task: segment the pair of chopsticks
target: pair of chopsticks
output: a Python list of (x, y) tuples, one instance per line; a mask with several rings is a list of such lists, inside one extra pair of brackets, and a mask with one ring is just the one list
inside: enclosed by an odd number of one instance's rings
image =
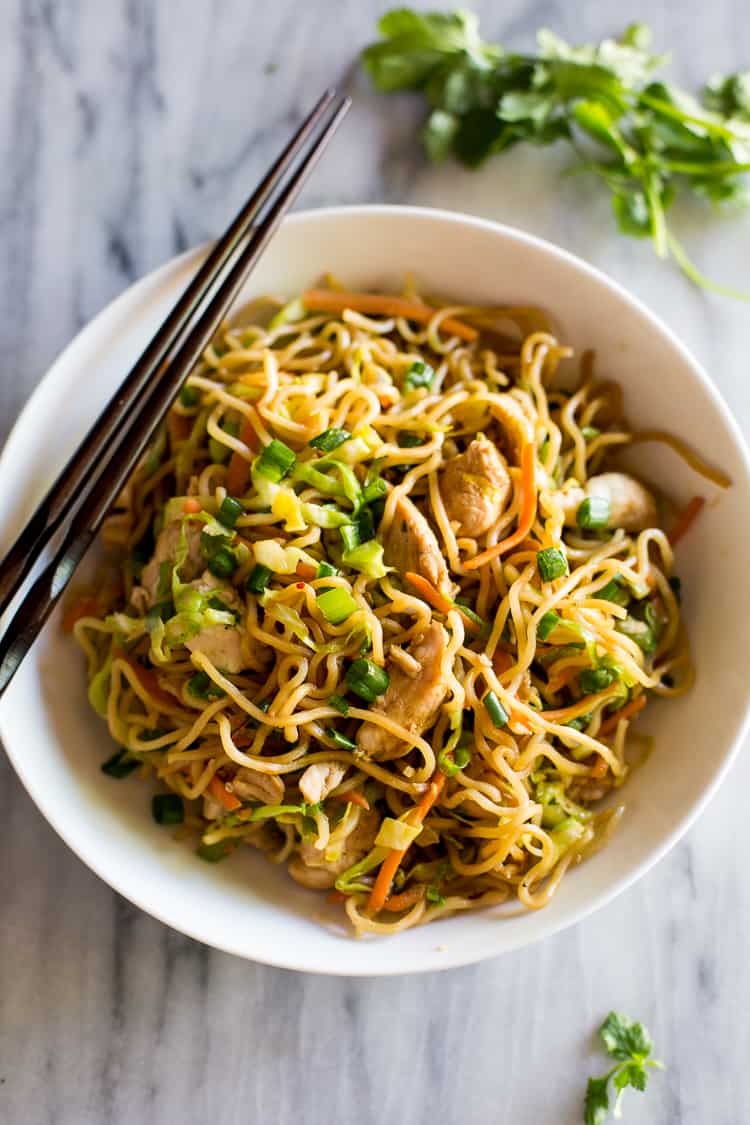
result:
[(351, 99), (326, 91), (215, 246), (120, 387), (58, 477), (0, 565), (0, 615), (11, 605), (42, 551), (69, 520), (69, 525), (53, 559), (31, 586), (0, 640), (0, 697), (5, 690), (93, 540), (114, 501), (138, 463), (148, 443), (193, 366), (200, 357), (349, 109)]

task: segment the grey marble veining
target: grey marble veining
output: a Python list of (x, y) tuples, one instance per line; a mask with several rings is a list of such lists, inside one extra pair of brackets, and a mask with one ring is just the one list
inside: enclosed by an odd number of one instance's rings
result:
[[(749, 1120), (750, 883), (745, 858), (750, 759), (746, 753), (712, 805), (680, 846), (637, 886), (581, 925), (540, 945), (481, 966), (431, 976), (380, 981), (324, 979), (271, 970), (219, 954), (170, 931), (121, 900), (70, 854), (32, 806), (6, 762), (0, 765), (0, 1121), (7, 1125), (131, 1125), (293, 1123), (536, 1125), (577, 1123), (585, 1076), (604, 1067), (591, 1033), (611, 1006), (645, 1019), (669, 1068), (645, 1097), (629, 1094), (625, 1118), (631, 1125), (745, 1125)], [(383, 102), (350, 67), (385, 5), (371, 0), (221, 0), (3, 0), (0, 48), (0, 438), (53, 357), (85, 322), (128, 284), (176, 252), (218, 232), (304, 110), (332, 78), (350, 82), (357, 104), (305, 194), (301, 205), (378, 200), (444, 206), (502, 219), (554, 240), (604, 268), (650, 304), (687, 342), (713, 375), (746, 431), (750, 428), (747, 307), (701, 295), (639, 245), (614, 237), (606, 199), (582, 178), (558, 180), (556, 154), (520, 151), (476, 173), (426, 166), (413, 139), (419, 110), (408, 97)], [(652, 4), (626, 10), (612, 0), (577, 3), (478, 3), (485, 35), (523, 46), (543, 23), (572, 39), (597, 38), (646, 13), (685, 83), (750, 64), (750, 35), (743, 0)], [(748, 286), (749, 220), (727, 219), (709, 226), (687, 209), (678, 219), (697, 260), (715, 277)]]

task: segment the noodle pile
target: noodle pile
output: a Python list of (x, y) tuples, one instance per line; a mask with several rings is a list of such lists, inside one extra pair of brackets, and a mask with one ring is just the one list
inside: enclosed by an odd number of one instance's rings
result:
[[(389, 316), (387, 299), (366, 316), (332, 290), (330, 309), (318, 290), (284, 307), (264, 299), (246, 309), (241, 323), (223, 329), (191, 376), (103, 529), (107, 557), (95, 590), (81, 594), (66, 618), (88, 658), (90, 697), (120, 749), (104, 770), (119, 777), (136, 768), (159, 783), (153, 816), (195, 841), (201, 858), (217, 862), (241, 844), (254, 845), (305, 885), (334, 893), (357, 932), (390, 933), (449, 914), (517, 898), (527, 909), (546, 905), (568, 869), (605, 842), (623, 809), (598, 802), (626, 779), (630, 724), (650, 696), (673, 696), (689, 689), (692, 674), (668, 536), (656, 525), (633, 531), (606, 525), (618, 503), (589, 497), (586, 483), (609, 472), (617, 449), (638, 439), (623, 422), (620, 389), (596, 376), (588, 354), (572, 387), (568, 348), (556, 341), (538, 309), (451, 307), (407, 318), (411, 295)], [(498, 484), (466, 471), (449, 490), (447, 468), (470, 447), (497, 450), (508, 482), (497, 519), (473, 537), (452, 513), (464, 489), (479, 505), (500, 502)], [(439, 554), (409, 577), (388, 561), (422, 535), (416, 566), (435, 543)], [(439, 590), (429, 568), (448, 576)]]

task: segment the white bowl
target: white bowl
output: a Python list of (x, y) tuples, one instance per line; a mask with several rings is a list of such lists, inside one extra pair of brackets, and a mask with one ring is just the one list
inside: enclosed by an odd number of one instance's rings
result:
[[(328, 269), (354, 287), (399, 286), (409, 272), (428, 290), (471, 302), (537, 304), (552, 312), (562, 338), (578, 349), (595, 347), (600, 369), (623, 385), (628, 416), (636, 426), (671, 429), (724, 468), (735, 483), (721, 495), (663, 448), (638, 447), (642, 469), (682, 502), (698, 492), (711, 500), (699, 523), (679, 548), (678, 570), (684, 581), (686, 618), (697, 664), (696, 688), (682, 700), (651, 706), (641, 726), (656, 737), (656, 750), (622, 792), (627, 812), (609, 847), (566, 877), (550, 906), (533, 913), (474, 912), (385, 939), (351, 941), (340, 924), (341, 914), (249, 849), (218, 866), (208, 866), (151, 821), (149, 787), (132, 779), (118, 783), (101, 774), (99, 764), (112, 751), (105, 726), (87, 707), (83, 660), (54, 618), (34, 647), (0, 706), (0, 732), (17, 773), (41, 812), (78, 856), (122, 895), (174, 928), (226, 951), (276, 966), (335, 974), (387, 974), (430, 970), (482, 960), (532, 942), (577, 921), (635, 881), (680, 838), (716, 788), (740, 742), (748, 717), (747, 630), (741, 627), (749, 552), (750, 468), (742, 436), (707, 376), (670, 331), (618, 285), (568, 253), (518, 231), (456, 214), (409, 208), (361, 207), (299, 213), (284, 223), (246, 292), (294, 294)], [(177, 258), (135, 285), (88, 325), (59, 358), (26, 406), (0, 459), (3, 498), (2, 542), (6, 545), (160, 322), (196, 266), (201, 250)]]

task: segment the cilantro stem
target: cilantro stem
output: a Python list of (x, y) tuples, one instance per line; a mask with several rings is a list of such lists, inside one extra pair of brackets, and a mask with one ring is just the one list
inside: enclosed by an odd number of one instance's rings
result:
[(709, 132), (728, 141), (743, 141), (744, 139), (737, 133), (723, 125), (697, 115), (690, 114), (669, 103), (654, 97), (644, 92), (640, 92), (638, 96), (639, 101), (662, 114), (682, 123), (688, 123), (697, 125)]
[(692, 282), (699, 287), (717, 294), (750, 303), (750, 293), (740, 291), (713, 281), (707, 277), (698, 269), (687, 255), (682, 245), (671, 233), (667, 232), (668, 247), (679, 267)]
[(660, 200), (658, 190), (655, 186), (653, 178), (649, 177), (644, 180), (643, 188), (648, 202), (651, 224), (652, 237), (656, 254), (660, 259), (665, 259), (668, 254), (668, 234), (663, 207)]
[(737, 163), (729, 161), (723, 162), (697, 162), (675, 161), (665, 159), (660, 162), (662, 167), (672, 172), (680, 174), (719, 177), (727, 175), (743, 174), (750, 171), (750, 162), (742, 163)]

